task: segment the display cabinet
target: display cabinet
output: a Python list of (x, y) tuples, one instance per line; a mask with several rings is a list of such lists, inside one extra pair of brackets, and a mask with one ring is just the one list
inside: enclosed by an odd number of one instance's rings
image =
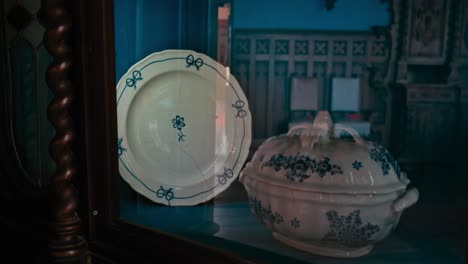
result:
[[(0, 219), (11, 242), (7, 249), (14, 257), (40, 263), (60, 262), (81, 263), (151, 263), (164, 261), (214, 263), (404, 263), (464, 263), (467, 200), (462, 151), (453, 154), (447, 144), (456, 144), (466, 130), (466, 88), (460, 83), (420, 85), (406, 83), (407, 74), (421, 78), (419, 62), (463, 72), (465, 60), (450, 64), (453, 35), (447, 21), (465, 21), (466, 11), (452, 17), (457, 1), (434, 1), (438, 4), (430, 7), (419, 1), (386, 1), (313, 1), (173, 0), (129, 0), (76, 1), (42, 0), (32, 12), (25, 7), (34, 1), (13, 1), (17, 8), (1, 5), (2, 22), (17, 25), (17, 42), (11, 42), (8, 27), (2, 28), (0, 46), (2, 53), (1, 74), (5, 87), (1, 93), (2, 106), (0, 120), (6, 126), (0, 132), (6, 143), (0, 147), (3, 158), (0, 174), (5, 184), (0, 184), (2, 212)], [(288, 132), (289, 112), (289, 80), (297, 76), (321, 79), (325, 106), (329, 104), (333, 78), (359, 78), (359, 111), (332, 113), (332, 117), (370, 122), (373, 140), (382, 147), (369, 154), (378, 169), (401, 173), (393, 161), (392, 154), (411, 180), (410, 187), (419, 188), (419, 201), (398, 218), (398, 226), (366, 256), (344, 260), (305, 252), (279, 242), (255, 215), (259, 213), (273, 224), (277, 222), (296, 232), (308, 220), (290, 219), (264, 204), (253, 201), (231, 168), (224, 168), (224, 174), (216, 175), (216, 182), (222, 185), (229, 181), (229, 186), (213, 198), (190, 206), (169, 206), (177, 193), (163, 186), (154, 190), (155, 199), (148, 199), (122, 177), (120, 156), (130, 149), (119, 135), (119, 80), (130, 91), (136, 91), (146, 75), (133, 66), (148, 55), (165, 50), (189, 50), (191, 56), (178, 57), (183, 72), (215, 69), (227, 87), (232, 86), (229, 75), (234, 75), (246, 97), (225, 105), (240, 118), (251, 115), (252, 128), (248, 157), (238, 165), (241, 170), (267, 138)], [(34, 41), (33, 55), (46, 57), (50, 66), (38, 69), (34, 76), (44, 74), (50, 94), (36, 94), (36, 103), (27, 102), (28, 84), (22, 81), (27, 77), (21, 67), (30, 57), (22, 57), (21, 40), (29, 36), (22, 21), (37, 20), (43, 40)], [(48, 139), (51, 159), (45, 158), (44, 148), (22, 144), (17, 135), (28, 135), (20, 130), (30, 127), (21, 114), (19, 104), (31, 105), (39, 115), (34, 124), (44, 124), (46, 103), (48, 119), (53, 128), (37, 125), (40, 136), (34, 137), (43, 145)], [(178, 133), (180, 143), (190, 125), (188, 118), (182, 127), (179, 114), (170, 124), (171, 132)], [(437, 33), (430, 38), (432, 47), (426, 51), (419, 48), (429, 35), (425, 18), (436, 12), (432, 26)], [(328, 158), (318, 161), (324, 167), (319, 180), (325, 175), (343, 174)], [(359, 210), (347, 213), (359, 230), (376, 229), (370, 222), (363, 226)], [(448, 158), (455, 154), (458, 163), (424, 163), (434, 158)], [(329, 213), (328, 222), (346, 220), (344, 214)], [(29, 163), (31, 149), (38, 153), (37, 162)], [(362, 166), (357, 161), (350, 167), (356, 174)], [(44, 164), (35, 174), (33, 168), (24, 164)], [(162, 171), (154, 169), (156, 177)], [(32, 234), (30, 240), (23, 237)]]

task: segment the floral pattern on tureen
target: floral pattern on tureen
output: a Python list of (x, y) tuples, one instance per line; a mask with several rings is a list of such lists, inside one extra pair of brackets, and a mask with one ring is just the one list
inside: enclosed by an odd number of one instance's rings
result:
[[(350, 128), (334, 125), (328, 112), (320, 111), (313, 124), (303, 124), (294, 127), (287, 133), (267, 139), (258, 149), (241, 174), (240, 180), (246, 189), (250, 200), (251, 210), (272, 233), (276, 239), (290, 246), (316, 254), (337, 257), (356, 257), (368, 254), (375, 243), (385, 238), (396, 226), (403, 210), (417, 202), (419, 195), (417, 189), (406, 190), (409, 181), (405, 173), (401, 172), (396, 161), (384, 146), (360, 138), (356, 131)], [(351, 140), (333, 138), (334, 130), (342, 130), (351, 134)]]
[[(268, 139), (257, 151), (245, 171), (254, 171), (265, 180), (270, 180), (283, 185), (297, 184), (317, 190), (339, 191), (356, 193), (381, 192), (395, 191), (404, 187), (400, 180), (400, 170), (397, 163), (388, 150), (376, 143), (364, 141), (352, 129), (333, 125), (330, 117), (326, 115), (312, 124), (305, 124), (291, 129), (289, 133)], [(333, 129), (344, 130), (352, 135), (352, 140), (338, 140), (333, 138)]]

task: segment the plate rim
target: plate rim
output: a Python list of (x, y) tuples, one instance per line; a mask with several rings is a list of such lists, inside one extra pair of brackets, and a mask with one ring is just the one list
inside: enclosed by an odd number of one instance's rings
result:
[[(235, 76), (228, 70), (226, 75), (222, 73), (227, 68), (216, 61), (209, 56), (192, 50), (182, 49), (168, 49), (161, 51), (152, 53), (132, 65), (121, 77), (116, 86), (116, 98), (118, 133), (117, 143), (118, 151), (119, 175), (129, 184), (132, 189), (154, 202), (171, 206), (190, 206), (199, 204), (212, 199), (225, 190), (237, 179), (248, 156), (249, 151), (252, 139), (251, 114), (246, 96)], [(138, 81), (143, 80), (142, 71), (151, 64), (162, 63), (171, 60), (185, 60), (185, 70), (191, 70), (199, 74), (201, 67), (209, 68), (224, 79), (229, 85), (223, 85), (223, 89), (231, 88), (233, 92), (233, 97), (236, 101), (232, 103), (233, 111), (236, 115), (232, 120), (242, 119), (243, 129), (243, 135), (235, 136), (232, 144), (239, 146), (239, 151), (232, 168), (228, 168), (224, 167), (224, 172), (220, 175), (217, 170), (211, 175), (206, 176), (206, 179), (214, 179), (211, 181), (205, 180), (209, 185), (207, 189), (196, 193), (190, 196), (178, 196), (174, 193), (173, 188), (169, 188), (170, 184), (165, 184), (160, 181), (155, 181), (160, 184), (160, 188), (156, 190), (149, 187), (136, 175), (132, 171), (129, 166), (122, 157), (126, 150), (119, 123), (119, 103), (127, 88), (133, 88), (137, 90)], [(135, 92), (131, 97), (127, 107), (124, 111), (128, 114), (132, 100), (138, 92)], [(232, 160), (232, 154), (230, 154), (226, 161)], [(219, 85), (215, 84), (215, 89), (219, 89)], [(152, 74), (152, 78), (158, 74)], [(242, 138), (239, 143), (238, 137)]]

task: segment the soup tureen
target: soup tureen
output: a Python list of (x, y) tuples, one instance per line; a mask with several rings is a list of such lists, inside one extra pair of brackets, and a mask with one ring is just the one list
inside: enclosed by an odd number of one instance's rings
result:
[[(276, 239), (292, 247), (320, 255), (339, 257), (357, 257), (369, 253), (375, 243), (385, 238), (396, 226), (403, 210), (418, 201), (418, 189), (405, 190), (409, 181), (389, 152), (383, 146), (363, 140), (353, 129), (333, 124), (328, 112), (320, 111), (313, 124), (304, 124), (293, 127), (288, 133), (270, 138), (262, 144), (241, 173), (240, 179), (248, 193), (251, 210), (272, 232)], [(351, 134), (353, 141), (334, 138), (334, 130), (343, 130)]]

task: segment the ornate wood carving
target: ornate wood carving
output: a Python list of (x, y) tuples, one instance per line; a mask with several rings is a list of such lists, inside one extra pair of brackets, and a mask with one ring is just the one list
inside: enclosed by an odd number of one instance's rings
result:
[(450, 56), (451, 54), (450, 61), (451, 71), (448, 79), (450, 83), (460, 83), (463, 79), (461, 75), (460, 68), (468, 64), (468, 0), (462, 0), (460, 5), (457, 5), (453, 15), (454, 17), (453, 22), (450, 28), (452, 29), (451, 35), (452, 39), (450, 49), (451, 49)]
[(365, 95), (369, 97), (364, 99), (361, 107), (367, 112), (380, 112), (373, 115), (372, 122), (383, 128), (387, 120), (385, 102), (386, 79), (390, 57), (391, 37), (387, 29), (379, 28), (374, 33), (368, 32), (344, 33), (338, 32), (331, 32), (327, 33), (310, 31), (284, 31), (280, 32), (239, 30), (234, 32), (233, 41), (234, 50), (232, 55), (233, 71), (238, 74), (240, 79), (249, 81), (241, 81), (242, 87), (246, 92), (254, 118), (253, 126), (254, 141), (287, 131), (288, 121), (288, 99), (289, 93), (288, 89), (289, 77), (296, 75), (320, 78), (326, 92), (328, 88), (328, 81), (332, 76), (353, 77), (363, 78), (362, 87)]
[(69, 112), (74, 99), (72, 82), (70, 76), (72, 65), (72, 51), (68, 43), (71, 30), (71, 19), (64, 0), (43, 0), (41, 13), (48, 26), (44, 38), (45, 46), (53, 57), (53, 61), (48, 69), (46, 78), (48, 86), (54, 92), (54, 97), (48, 108), (48, 118), (56, 130), (56, 134), (49, 146), (49, 151), (56, 164), (56, 168), (51, 185), (52, 213), (51, 228), (52, 236), (49, 246), (49, 251), (52, 261), (61, 262), (84, 262), (87, 251), (87, 245), (85, 241), (80, 235), (80, 219), (76, 212), (78, 200), (76, 190), (71, 182), (77, 173), (77, 163), (71, 145), (76, 136), (72, 118)]
[[(395, 50), (394, 55), (395, 57), (394, 64), (396, 68), (395, 78), (397, 83), (403, 83), (407, 82), (408, 77), (407, 58), (407, 53), (408, 39), (406, 36), (408, 33), (408, 22), (407, 18), (408, 14), (408, 9), (409, 1), (395, 0), (393, 1), (394, 27), (392, 30), (392, 39), (395, 44)], [(393, 76), (389, 76), (390, 79), (393, 80)]]
[(408, 84), (406, 87), (406, 99), (407, 111), (405, 123), (405, 138), (400, 142), (402, 151), (401, 159), (404, 161), (447, 161), (456, 159), (457, 137), (458, 128), (457, 130), (458, 92), (456, 87), (445, 85), (426, 85)]
[(463, 7), (460, 11), (461, 15), (461, 23), (460, 27), (461, 35), (460, 41), (461, 40), (460, 50), (460, 54), (464, 56), (468, 56), (468, 1), (464, 1), (464, 3)]
[(444, 64), (446, 57), (446, 50), (448, 34), (448, 18), (450, 7), (450, 0), (438, 0), (434, 1), (424, 0), (411, 0), (410, 4), (408, 44), (408, 63), (425, 64)]

